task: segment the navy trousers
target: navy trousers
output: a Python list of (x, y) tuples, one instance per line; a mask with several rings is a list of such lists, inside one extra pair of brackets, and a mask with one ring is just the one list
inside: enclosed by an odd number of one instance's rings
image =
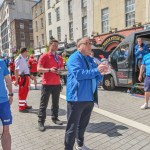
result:
[(94, 103), (92, 102), (68, 102), (67, 105), (67, 117), (68, 121), (66, 129), (65, 138), (64, 145), (65, 143), (65, 150), (73, 150), (73, 148), (75, 141), (75, 137), (77, 140), (78, 147), (79, 146), (83, 146), (84, 142), (84, 135), (85, 131), (90, 119), (91, 113), (93, 109)]

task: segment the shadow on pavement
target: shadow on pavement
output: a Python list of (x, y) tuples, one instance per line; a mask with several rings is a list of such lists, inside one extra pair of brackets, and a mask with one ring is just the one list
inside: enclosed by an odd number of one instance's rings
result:
[(60, 129), (65, 130), (66, 128), (66, 126), (53, 126), (49, 125), (51, 126), (45, 126), (46, 129)]
[[(127, 93), (128, 88), (124, 87), (116, 87), (115, 89), (110, 92), (118, 92)], [(99, 88), (98, 91), (105, 91), (109, 92), (109, 91), (102, 89), (104, 88)]]
[(100, 123), (89, 123), (87, 130), (87, 132), (94, 133), (99, 133), (106, 134), (110, 137), (113, 137), (122, 136), (122, 134), (118, 132), (120, 131), (118, 130), (125, 130), (129, 129), (125, 126), (121, 125), (116, 125), (115, 123), (109, 122), (102, 122)]
[[(62, 109), (59, 109), (59, 111), (58, 115), (61, 116), (65, 116), (66, 114), (66, 110)], [(31, 109), (29, 112), (29, 113), (38, 114), (38, 110), (40, 109)], [(47, 109), (46, 114), (47, 112), (47, 116), (51, 116), (51, 109)]]

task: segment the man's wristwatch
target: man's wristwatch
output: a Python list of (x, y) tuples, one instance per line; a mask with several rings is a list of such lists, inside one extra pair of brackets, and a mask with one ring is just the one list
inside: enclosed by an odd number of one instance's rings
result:
[(49, 72), (51, 72), (51, 68), (49, 68)]
[(14, 94), (13, 93), (9, 93), (8, 96), (13, 96)]

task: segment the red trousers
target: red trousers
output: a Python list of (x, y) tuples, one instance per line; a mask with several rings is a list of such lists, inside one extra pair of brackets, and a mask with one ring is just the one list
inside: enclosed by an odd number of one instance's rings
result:
[(19, 110), (23, 110), (27, 108), (27, 104), (26, 99), (28, 94), (29, 88), (29, 77), (27, 76), (22, 76), (24, 77), (20, 77), (18, 82), (19, 86), (18, 96), (19, 102)]

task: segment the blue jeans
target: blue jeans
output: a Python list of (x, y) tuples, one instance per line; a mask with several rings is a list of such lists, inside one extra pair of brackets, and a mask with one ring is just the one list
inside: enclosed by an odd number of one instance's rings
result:
[(65, 138), (64, 145), (65, 143), (65, 150), (73, 150), (73, 148), (75, 141), (75, 137), (77, 140), (78, 147), (79, 146), (83, 146), (84, 142), (84, 135), (85, 131), (90, 119), (91, 113), (93, 109), (94, 103), (92, 102), (68, 102), (67, 105), (67, 117), (68, 121), (66, 129)]

